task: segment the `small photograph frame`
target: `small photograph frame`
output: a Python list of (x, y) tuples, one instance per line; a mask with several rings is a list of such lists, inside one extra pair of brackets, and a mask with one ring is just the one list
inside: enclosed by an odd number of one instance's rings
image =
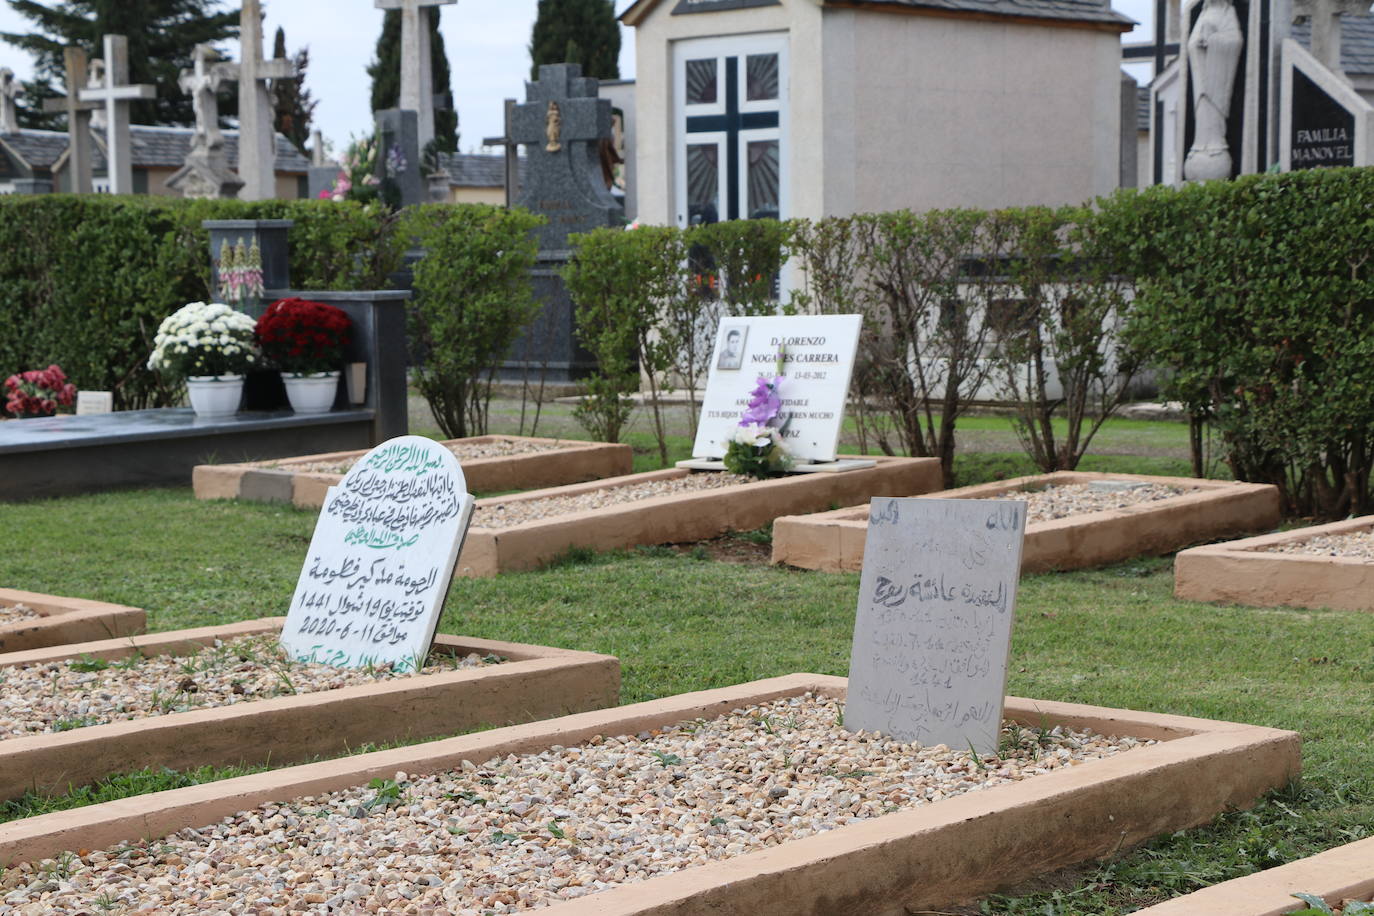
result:
[(743, 365), (749, 329), (748, 324), (737, 324), (733, 325), (721, 325), (721, 341), (716, 369), (723, 371), (740, 370)]

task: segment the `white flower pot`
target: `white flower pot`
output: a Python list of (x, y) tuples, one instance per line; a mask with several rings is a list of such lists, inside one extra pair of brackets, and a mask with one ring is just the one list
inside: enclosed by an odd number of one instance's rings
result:
[(237, 413), (242, 399), (244, 380), (242, 375), (188, 377), (187, 384), (189, 399), (197, 417), (211, 419), (231, 417)]
[(283, 373), (282, 377), (292, 409), (299, 414), (317, 414), (329, 412), (333, 407), (336, 397), (341, 373), (337, 371), (326, 373), (305, 374), (299, 373)]

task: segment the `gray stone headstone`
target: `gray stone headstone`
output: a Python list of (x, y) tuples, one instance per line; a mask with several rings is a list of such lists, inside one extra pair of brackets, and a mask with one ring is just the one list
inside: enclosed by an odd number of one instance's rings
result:
[(983, 755), (997, 752), (1026, 516), (1025, 503), (1016, 501), (877, 498), (872, 500), (852, 650), (844, 723), (847, 729), (875, 731), (928, 746), (942, 743), (957, 751), (972, 748)]
[[(209, 250), (212, 269), (212, 298), (220, 299), (219, 259), (225, 242), (233, 249), (241, 242), (250, 250), (256, 241), (261, 255), (264, 289), (287, 289), (291, 286), (289, 271), (289, 231), (295, 223), (290, 220), (208, 220), (201, 223), (209, 232)], [(259, 317), (263, 309), (256, 302), (244, 310), (254, 317)]]
[[(418, 116), (416, 112), (396, 109), (387, 109), (376, 113), (376, 122), (379, 145), (377, 160), (377, 175), (379, 179), (394, 181), (399, 191), (400, 206), (411, 206), (427, 203), (429, 199), (427, 186), (422, 174), (421, 163), (421, 149), (418, 130)], [(394, 151), (399, 151), (404, 168), (393, 172), (388, 162), (395, 162)]]

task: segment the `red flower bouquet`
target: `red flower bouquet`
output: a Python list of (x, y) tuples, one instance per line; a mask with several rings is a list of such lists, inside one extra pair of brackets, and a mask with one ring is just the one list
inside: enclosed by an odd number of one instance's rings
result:
[(68, 381), (59, 365), (53, 364), (46, 369), (29, 371), (9, 377), (5, 382), (5, 412), (18, 418), (55, 416), (59, 406), (70, 407), (75, 403), (76, 387)]
[(268, 308), (257, 322), (256, 337), (267, 363), (284, 372), (306, 374), (338, 371), (341, 367), (344, 349), (351, 340), (351, 321), (343, 310), (325, 304), (296, 298), (279, 300)]

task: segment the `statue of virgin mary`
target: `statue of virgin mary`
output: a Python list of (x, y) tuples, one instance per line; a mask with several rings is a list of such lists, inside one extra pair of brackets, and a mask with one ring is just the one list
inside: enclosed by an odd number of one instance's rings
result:
[(1233, 162), (1227, 139), (1227, 125), (1244, 38), (1232, 0), (1204, 0), (1203, 8), (1189, 37), (1187, 47), (1194, 120), (1193, 142), (1184, 163), (1184, 177), (1188, 180), (1202, 180), (1232, 177)]

